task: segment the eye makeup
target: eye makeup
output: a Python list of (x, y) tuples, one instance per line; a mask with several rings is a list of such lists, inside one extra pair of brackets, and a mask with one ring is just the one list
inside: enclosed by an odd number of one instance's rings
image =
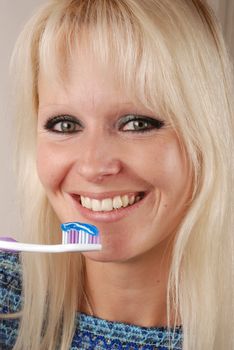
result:
[(75, 117), (70, 115), (60, 115), (49, 118), (44, 125), (44, 129), (51, 132), (60, 133), (75, 133), (80, 131), (84, 128), (83, 127), (82, 123)]
[(119, 129), (124, 132), (140, 132), (138, 133), (148, 132), (155, 129), (160, 129), (165, 125), (164, 121), (154, 118), (147, 116), (141, 115), (130, 114), (126, 115), (121, 118), (120, 119), (117, 124), (118, 129)]
[[(133, 114), (126, 114), (126, 115), (119, 117), (116, 123), (114, 123), (114, 127), (119, 131), (126, 133), (144, 133), (163, 128), (165, 124), (165, 122), (159, 119), (143, 115)], [(69, 134), (76, 133), (82, 131), (85, 127), (80, 120), (75, 117), (71, 115), (60, 115), (51, 117), (45, 122), (44, 127), (47, 131), (57, 133), (65, 134)]]

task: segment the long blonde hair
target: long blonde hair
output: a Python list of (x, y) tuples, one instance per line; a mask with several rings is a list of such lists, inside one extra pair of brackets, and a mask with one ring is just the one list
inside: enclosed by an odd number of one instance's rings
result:
[[(58, 242), (59, 222), (48, 201), (38, 178), (36, 167), (36, 132), (38, 99), (37, 92), (38, 71), (42, 67), (49, 74), (55, 75), (62, 79), (66, 62), (79, 48), (83, 35), (90, 50), (101, 63), (111, 65), (120, 81), (144, 105), (169, 119), (183, 142), (194, 174), (193, 200), (177, 233), (170, 276), (168, 283), (168, 324), (170, 324), (170, 308), (175, 308), (182, 322), (184, 337), (183, 350), (210, 350), (233, 349), (234, 308), (233, 303), (233, 147), (234, 134), (233, 119), (232, 70), (220, 30), (212, 11), (201, 0), (51, 0), (29, 21), (19, 39), (14, 56), (15, 75), (19, 100), (18, 109), (18, 175), (22, 198), (24, 227), (21, 240), (34, 242), (53, 243)], [(24, 302), (18, 339), (14, 349), (19, 350), (55, 349), (59, 341), (61, 349), (68, 349), (72, 339), (77, 306), (81, 302), (83, 287), (83, 275), (82, 258), (78, 255), (38, 255), (36, 260), (31, 254), (25, 254), (22, 259), (23, 269), (23, 292)]]

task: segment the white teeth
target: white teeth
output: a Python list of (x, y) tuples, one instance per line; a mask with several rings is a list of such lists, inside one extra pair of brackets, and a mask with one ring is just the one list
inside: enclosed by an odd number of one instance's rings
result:
[(137, 202), (141, 199), (141, 195), (133, 196), (135, 195), (127, 196), (129, 195), (124, 195), (122, 196), (116, 196), (112, 199), (113, 198), (106, 198), (102, 200), (93, 199), (86, 197), (82, 196), (80, 197), (81, 201), (81, 205), (86, 208), (95, 211), (111, 211), (114, 209), (118, 209), (122, 207), (124, 207), (124, 208)]
[(136, 196), (131, 196), (129, 200), (129, 204), (132, 205), (134, 203), (135, 197)]
[(136, 202), (140, 201), (141, 197), (139, 194), (135, 199), (135, 203)]
[(101, 201), (94, 199), (92, 199), (92, 210), (95, 211), (101, 211), (102, 209), (102, 205)]
[(114, 209), (118, 209), (122, 207), (122, 201), (120, 196), (115, 196), (117, 197), (114, 197), (113, 201), (113, 205)]
[(102, 201), (102, 211), (109, 211), (113, 210), (113, 206), (112, 199), (108, 198), (103, 200)]
[(123, 195), (125, 196), (122, 196), (122, 201), (123, 207), (127, 207), (127, 206), (129, 203), (129, 199), (127, 195)]
[(86, 197), (84, 197), (84, 206), (89, 209), (93, 208), (92, 207), (92, 203), (90, 198)]
[(81, 203), (83, 207), (90, 209), (92, 208), (91, 200), (90, 198), (81, 196)]
[(81, 196), (80, 198), (82, 206), (85, 207), (86, 207), (85, 204), (85, 197)]

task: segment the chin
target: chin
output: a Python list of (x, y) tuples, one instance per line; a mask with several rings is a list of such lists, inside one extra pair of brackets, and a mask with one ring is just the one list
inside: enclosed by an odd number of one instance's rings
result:
[(110, 262), (114, 262), (113, 260), (113, 256), (112, 258), (108, 255), (110, 254), (104, 254), (100, 252), (86, 252), (81, 254), (86, 258), (84, 259), (88, 259), (96, 262), (106, 262), (106, 263)]
[(101, 251), (93, 252), (85, 252), (81, 254), (87, 259), (98, 262), (111, 263), (117, 262), (120, 263), (126, 262), (130, 260), (131, 260), (131, 256), (125, 251), (118, 251), (115, 249), (102, 249)]

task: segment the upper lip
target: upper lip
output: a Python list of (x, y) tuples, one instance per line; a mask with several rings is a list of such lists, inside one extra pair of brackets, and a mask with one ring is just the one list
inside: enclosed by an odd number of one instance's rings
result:
[(101, 200), (107, 198), (113, 198), (117, 196), (122, 196), (127, 195), (129, 196), (134, 195), (134, 196), (138, 195), (142, 195), (146, 193), (145, 191), (122, 191), (104, 192), (100, 193), (86, 192), (82, 191), (78, 193), (72, 193), (70, 194), (74, 197), (82, 196), (83, 197), (88, 197), (88, 198)]

